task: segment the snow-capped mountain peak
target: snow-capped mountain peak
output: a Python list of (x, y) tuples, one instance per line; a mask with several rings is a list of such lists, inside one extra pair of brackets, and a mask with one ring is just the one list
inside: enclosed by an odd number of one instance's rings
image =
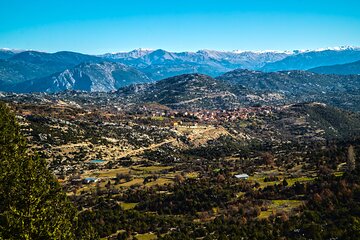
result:
[(282, 54), (294, 54), (294, 52), (293, 51), (283, 50), (233, 50), (232, 52), (236, 54), (250, 53), (261, 54), (269, 53)]
[(313, 50), (315, 51), (319, 51), (317, 52), (330, 50), (333, 51), (338, 51), (353, 50), (360, 50), (360, 47), (352, 46), (336, 46), (338, 47), (334, 47), (320, 48)]

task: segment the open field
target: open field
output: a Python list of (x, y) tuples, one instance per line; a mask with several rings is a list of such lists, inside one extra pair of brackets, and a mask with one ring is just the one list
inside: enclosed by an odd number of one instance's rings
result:
[(298, 208), (304, 204), (304, 202), (303, 201), (295, 200), (272, 200), (268, 207), (269, 208), (265, 211), (261, 211), (260, 215), (257, 217), (260, 219), (266, 219), (270, 217), (272, 215), (280, 214), (282, 213), (291, 214), (293, 210), (297, 209)]
[(130, 210), (135, 208), (138, 203), (129, 203), (121, 202), (119, 203), (121, 207), (125, 210)]
[(152, 166), (145, 166), (147, 167), (141, 166), (135, 166), (131, 168), (132, 170), (141, 171), (145, 173), (151, 173), (158, 172), (164, 170), (170, 169), (173, 167), (171, 166), (159, 166), (156, 165)]
[(156, 234), (152, 233), (148, 233), (144, 234), (139, 234), (135, 235), (134, 239), (139, 240), (152, 240), (157, 239), (157, 238)]

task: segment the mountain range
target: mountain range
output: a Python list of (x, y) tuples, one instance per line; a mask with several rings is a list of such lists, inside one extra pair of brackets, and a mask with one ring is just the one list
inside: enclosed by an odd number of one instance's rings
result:
[(264, 66), (257, 69), (262, 71), (271, 72), (287, 70), (307, 70), (313, 68), (322, 66), (326, 66), (338, 64), (342, 64), (354, 62), (360, 60), (360, 48), (356, 47), (339, 47), (341, 48), (329, 49), (320, 50), (312, 51), (306, 51), (291, 55), (281, 60), (274, 62), (268, 63)]
[[(346, 63), (351, 65), (351, 70), (338, 74), (357, 73), (356, 61), (360, 61), (360, 48), (352, 47), (340, 47), (329, 49), (298, 51), (224, 51), (202, 50), (195, 52), (170, 52), (160, 49), (156, 50), (140, 49), (127, 52), (100, 55), (96, 56), (66, 51), (51, 53), (32, 51), (24, 51), (4, 49), (0, 50), (0, 91), (31, 92), (56, 92), (66, 90), (107, 91), (113, 91), (121, 87), (137, 83), (146, 83), (179, 75), (195, 73), (204, 74), (214, 78), (235, 70), (239, 73), (241, 69), (257, 70), (268, 72), (291, 69), (300, 70), (310, 69), (314, 72), (325, 73), (333, 73), (328, 71), (321, 72), (322, 68), (312, 69), (315, 67)], [(260, 76), (257, 84), (264, 84), (261, 79), (266, 76), (254, 71), (254, 76)], [(269, 74), (268, 78), (276, 78), (277, 74)], [(326, 81), (322, 77), (320, 81)], [(281, 79), (285, 79), (283, 74)]]
[(217, 76), (221, 74), (238, 68), (253, 69), (261, 67), (270, 62), (278, 61), (285, 58), (291, 54), (290, 52), (276, 52), (272, 51), (256, 52), (249, 51), (235, 52), (237, 51), (229, 52), (206, 50), (202, 50), (195, 52), (179, 52), (181, 53), (170, 52), (160, 49), (152, 51), (153, 50), (147, 50), (139, 49), (128, 53), (106, 54), (101, 56), (106, 59), (121, 62), (125, 64), (139, 69), (149, 75), (152, 79), (157, 80), (185, 73), (200, 73), (212, 76)]

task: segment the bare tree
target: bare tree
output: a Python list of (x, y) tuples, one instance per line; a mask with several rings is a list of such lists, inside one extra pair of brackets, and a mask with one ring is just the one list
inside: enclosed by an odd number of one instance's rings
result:
[(356, 165), (356, 157), (355, 153), (354, 148), (351, 144), (348, 148), (347, 159), (347, 163), (348, 171), (353, 171), (355, 169)]

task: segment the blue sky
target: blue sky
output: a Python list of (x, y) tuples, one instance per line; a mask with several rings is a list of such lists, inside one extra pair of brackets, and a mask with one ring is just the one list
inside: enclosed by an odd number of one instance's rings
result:
[(278, 50), (307, 49), (345, 45), (360, 46), (360, 2), (351, 0), (334, 1), (298, 0), (222, 0), (218, 1), (212, 0), (131, 0), (31, 0), (0, 0), (0, 48), (32, 49), (53, 52), (61, 50), (68, 50), (94, 54), (130, 50), (137, 48), (161, 48), (173, 51), (197, 50), (202, 49), (232, 50), (236, 49), (259, 50), (274, 49)]

